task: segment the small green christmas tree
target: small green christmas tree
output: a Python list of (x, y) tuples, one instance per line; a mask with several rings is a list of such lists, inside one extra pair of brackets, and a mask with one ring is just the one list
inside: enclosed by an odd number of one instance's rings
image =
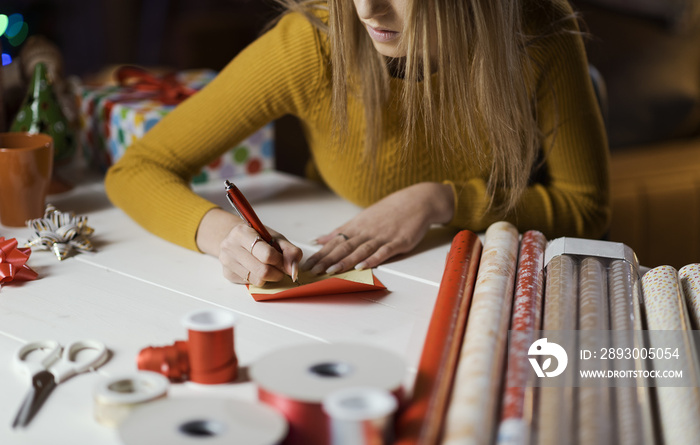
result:
[(49, 134), (54, 140), (54, 160), (58, 162), (69, 160), (75, 151), (74, 137), (57, 99), (47, 75), (47, 69), (44, 63), (37, 63), (34, 68), (33, 77), (22, 105), (11, 126), (11, 131)]

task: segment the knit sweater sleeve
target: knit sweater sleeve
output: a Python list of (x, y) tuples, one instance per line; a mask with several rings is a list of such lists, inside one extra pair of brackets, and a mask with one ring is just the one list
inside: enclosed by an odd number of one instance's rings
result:
[(455, 196), (455, 214), (452, 224), (478, 231), (484, 230), (496, 220), (504, 219), (515, 223), (521, 231), (536, 229), (542, 231), (547, 237), (570, 236), (598, 238), (604, 235), (608, 227), (610, 218), (609, 191), (609, 157), (606, 134), (591, 82), (583, 42), (574, 24), (569, 31), (550, 35), (537, 42), (527, 51), (537, 71), (535, 91), (538, 126), (543, 138), (544, 173), (543, 178), (531, 183), (513, 211), (505, 215), (487, 209), (486, 181), (482, 178), (473, 178), (451, 183)]
[(179, 245), (196, 250), (195, 235), (201, 219), (215, 205), (192, 192), (189, 185), (191, 178), (206, 165), (264, 125), (285, 114), (303, 116), (312, 105), (314, 93), (322, 76), (322, 60), (318, 31), (299, 14), (287, 14), (275, 27), (259, 38), (235, 57), (210, 84), (178, 106), (143, 137), (127, 149), (125, 155), (108, 171), (105, 181), (106, 190), (111, 201), (149, 231)]

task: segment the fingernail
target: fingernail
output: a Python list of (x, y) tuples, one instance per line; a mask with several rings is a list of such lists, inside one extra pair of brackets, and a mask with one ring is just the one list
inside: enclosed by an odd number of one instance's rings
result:
[(312, 273), (316, 275), (318, 275), (322, 273), (324, 271), (323, 266), (322, 264), (316, 264), (311, 270)]
[(326, 270), (326, 274), (333, 274), (341, 270), (342, 269), (342, 265), (339, 263), (337, 263), (331, 266)]
[(356, 270), (363, 270), (368, 268), (368, 264), (367, 263), (363, 261), (363, 262), (358, 263), (355, 267)]
[(298, 274), (298, 270), (297, 263), (296, 261), (292, 263), (292, 268), (291, 266), (292, 272), (291, 277), (293, 282), (297, 282)]
[(318, 240), (319, 239), (314, 239), (311, 241), (311, 245), (318, 245), (320, 244)]

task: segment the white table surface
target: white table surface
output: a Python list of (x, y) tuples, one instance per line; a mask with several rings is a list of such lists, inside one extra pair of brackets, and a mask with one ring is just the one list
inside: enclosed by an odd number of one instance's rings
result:
[[(180, 319), (190, 311), (214, 306), (234, 311), (240, 318), (235, 330), (235, 345), (240, 367), (246, 367), (268, 352), (296, 344), (352, 342), (383, 347), (404, 357), (407, 365), (406, 386), (410, 391), (454, 230), (433, 229), (414, 252), (377, 268), (374, 273), (386, 286), (389, 292), (372, 292), (256, 303), (243, 287), (224, 280), (217, 259), (170, 244), (144, 230), (108, 201), (101, 183), (93, 181), (79, 185), (65, 194), (50, 196), (47, 200), (60, 210), (88, 216), (88, 224), (96, 230), (91, 239), (98, 250), (93, 253), (81, 253), (59, 262), (51, 252), (34, 249), (27, 264), (39, 273), (39, 279), (23, 283), (13, 282), (0, 288), (0, 444), (120, 444), (117, 430), (100, 425), (93, 417), (93, 389), (98, 380), (135, 371), (137, 353), (146, 346), (164, 346), (187, 337)], [(271, 172), (235, 180), (264, 222), (307, 251), (313, 250), (312, 240), (344, 223), (360, 210), (314, 184), (287, 175)], [(111, 359), (96, 372), (75, 376), (56, 388), (27, 429), (12, 430), (11, 423), (30, 383), (27, 376), (19, 374), (12, 365), (12, 356), (21, 345), (33, 340), (56, 339), (64, 344), (84, 337), (104, 341), (111, 352)], [(174, 384), (170, 389), (170, 397), (210, 396), (256, 400), (255, 385), (247, 382), (223, 385)], [(222, 183), (197, 187), (195, 191), (228, 209)], [(21, 245), (32, 235), (31, 229), (0, 227), (0, 237), (17, 238)]]

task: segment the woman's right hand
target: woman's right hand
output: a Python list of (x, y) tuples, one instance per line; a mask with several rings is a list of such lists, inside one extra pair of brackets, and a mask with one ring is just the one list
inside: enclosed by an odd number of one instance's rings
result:
[(257, 232), (236, 216), (221, 209), (214, 209), (206, 213), (198, 228), (196, 241), (199, 248), (204, 252), (218, 257), (223, 267), (223, 274), (230, 281), (241, 284), (252, 284), (260, 287), (266, 282), (278, 282), (286, 275), (290, 275), (294, 281), (298, 272), (298, 266), (302, 257), (302, 251), (277, 232), (269, 230), (282, 249), (282, 254), (263, 240), (256, 241), (259, 236)]

